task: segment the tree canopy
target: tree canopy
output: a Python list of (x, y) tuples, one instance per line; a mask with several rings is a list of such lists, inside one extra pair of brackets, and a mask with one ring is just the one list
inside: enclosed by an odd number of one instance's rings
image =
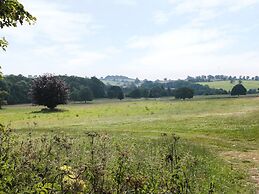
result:
[(185, 87), (177, 89), (174, 91), (174, 94), (176, 99), (184, 99), (188, 98), (189, 99), (193, 98), (194, 94), (194, 91), (192, 89)]
[(141, 90), (138, 88), (134, 89), (134, 90), (130, 92), (128, 96), (132, 98), (141, 98)]
[[(5, 27), (17, 27), (18, 24), (23, 25), (25, 21), (26, 22), (29, 24), (33, 24), (36, 20), (36, 18), (29, 13), (29, 12), (25, 10), (24, 6), (16, 0), (0, 0), (0, 27), (1, 29)], [(8, 44), (7, 40), (5, 38), (1, 38), (3, 39), (0, 39), (0, 49), (1, 47), (4, 51), (5, 50)]]
[(80, 92), (79, 92), (81, 99), (85, 101), (86, 104), (86, 101), (92, 101), (94, 97), (92, 91), (89, 87), (82, 87), (84, 88), (80, 88)]
[(232, 88), (231, 93), (232, 96), (236, 95), (240, 96), (238, 95), (246, 95), (247, 94), (247, 90), (242, 84), (238, 84), (236, 85)]
[(116, 98), (120, 99), (120, 100), (124, 98), (124, 95), (122, 90), (121, 87), (117, 86), (111, 86), (108, 90), (107, 94), (108, 98)]
[(66, 104), (68, 99), (68, 88), (65, 83), (65, 82), (60, 79), (57, 77), (50, 75), (43, 75), (45, 76), (41, 76), (38, 78), (33, 80), (31, 90), (31, 95), (33, 103), (37, 105), (41, 105), (46, 106), (50, 109), (54, 109), (57, 105), (62, 104)]

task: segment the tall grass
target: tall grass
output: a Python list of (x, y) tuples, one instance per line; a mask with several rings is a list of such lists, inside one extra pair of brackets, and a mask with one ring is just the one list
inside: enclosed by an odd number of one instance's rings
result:
[(44, 136), (33, 139), (29, 133), (23, 141), (19, 141), (16, 133), (5, 127), (1, 126), (0, 135), (0, 193), (180, 193), (186, 194), (191, 193), (253, 193), (251, 185), (246, 185), (245, 175), (234, 170), (223, 162), (219, 160), (204, 148), (198, 147), (187, 142), (174, 135), (164, 133), (158, 138), (145, 141), (126, 136), (120, 139), (114, 139), (106, 133), (87, 132), (79, 138), (73, 137), (67, 137), (63, 135), (55, 135), (50, 137)]

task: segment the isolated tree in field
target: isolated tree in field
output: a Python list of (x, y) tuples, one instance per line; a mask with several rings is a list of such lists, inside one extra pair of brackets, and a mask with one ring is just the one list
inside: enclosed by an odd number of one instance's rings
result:
[(174, 91), (174, 95), (176, 99), (181, 99), (185, 100), (186, 98), (190, 99), (193, 98), (194, 94), (194, 91), (192, 89), (185, 87), (177, 89)]
[(88, 87), (83, 87), (85, 88), (81, 88), (80, 91), (80, 98), (84, 101), (85, 101), (86, 104), (86, 101), (92, 101), (94, 97), (93, 94), (92, 90)]
[(57, 105), (62, 104), (66, 104), (68, 99), (68, 88), (64, 82), (60, 79), (51, 75), (43, 75), (38, 78), (33, 80), (31, 90), (31, 95), (33, 104), (46, 106), (50, 109), (54, 109)]
[(242, 84), (238, 84), (236, 85), (232, 88), (231, 93), (232, 96), (236, 95), (240, 96), (238, 95), (246, 95), (247, 94), (247, 90)]

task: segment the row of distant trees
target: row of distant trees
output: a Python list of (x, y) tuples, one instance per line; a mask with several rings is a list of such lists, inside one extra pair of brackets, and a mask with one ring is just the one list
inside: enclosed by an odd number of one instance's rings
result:
[[(95, 77), (89, 78), (84, 78), (73, 76), (53, 76), (65, 82), (67, 87), (69, 90), (68, 99), (72, 101), (90, 101), (94, 99), (103, 98), (116, 98), (123, 99), (124, 95), (122, 90), (120, 87), (106, 86), (105, 84)], [(33, 80), (37, 80), (37, 78), (33, 79), (34, 78), (28, 78), (24, 76), (20, 75), (16, 76), (14, 75), (4, 76), (4, 79), (0, 80), (0, 91), (4, 91), (2, 97), (0, 94), (0, 99), (5, 100), (7, 104), (16, 104), (31, 103), (30, 89), (33, 83)]]
[[(188, 87), (194, 91), (194, 95), (209, 95), (224, 94), (228, 93), (227, 91), (216, 89), (209, 88), (208, 86), (202, 86), (202, 85), (180, 80), (168, 82), (163, 84), (150, 81), (145, 81), (138, 87), (132, 85), (127, 87), (109, 86), (106, 85), (101, 81), (95, 77), (89, 78), (85, 78), (73, 76), (55, 76), (66, 82), (69, 89), (69, 96), (68, 96), (71, 101), (90, 101), (94, 99), (103, 98), (117, 98), (121, 99), (125, 96), (131, 97), (136, 96), (147, 98), (154, 98), (168, 96), (174, 96), (174, 90), (180, 88)], [(10, 76), (5, 76), (3, 80), (0, 80), (0, 91), (5, 91), (5, 97), (3, 97), (8, 104), (14, 104), (31, 103), (31, 99), (28, 94), (32, 83), (33, 78), (28, 78), (24, 76), (20, 75), (8, 75)]]
[[(31, 97), (34, 104), (47, 106), (49, 109), (53, 109), (59, 104), (63, 104), (67, 103), (68, 97), (68, 92), (69, 88), (66, 85), (64, 81), (59, 78), (49, 75), (44, 75), (32, 81), (32, 86), (30, 92)], [(181, 88), (175, 89), (172, 92), (176, 99), (184, 99), (188, 98), (190, 99), (194, 97), (194, 92), (192, 89), (185, 87)], [(113, 86), (109, 88), (107, 96), (110, 98), (117, 98), (121, 100), (125, 97), (122, 90), (119, 86)], [(233, 88), (230, 95), (246, 95), (247, 91), (245, 87), (241, 84), (236, 84)], [(149, 97), (156, 97), (162, 92), (161, 88), (157, 87), (151, 89), (150, 92)], [(141, 92), (139, 87), (131, 92), (131, 97), (136, 98), (141, 98)], [(168, 93), (170, 90), (168, 87)], [(85, 91), (86, 93), (90, 91)]]
[(233, 82), (239, 80), (253, 80), (257, 81), (259, 80), (259, 76), (249, 77), (251, 76), (234, 76), (218, 75), (214, 75), (216, 76), (210, 75), (203, 75), (194, 77), (188, 76), (186, 79), (186, 80), (192, 82), (204, 82), (221, 81), (229, 81)]
[[(54, 109), (57, 105), (62, 104), (66, 104), (68, 100), (69, 89), (65, 82), (59, 78), (51, 75), (44, 75), (32, 81), (32, 85), (30, 91), (30, 95), (32, 99), (33, 104), (46, 106), (50, 109)], [(180, 99), (193, 98), (194, 94), (193, 90), (189, 88), (180, 88), (175, 90), (174, 91), (174, 96), (178, 99)], [(107, 94), (108, 98), (117, 98), (121, 100), (124, 98), (124, 94), (122, 90), (119, 86), (113, 86), (108, 89), (108, 90)], [(157, 87), (156, 89), (152, 88), (150, 91), (150, 97), (157, 97), (161, 91), (161, 88)], [(85, 96), (86, 97), (82, 96), (86, 102), (88, 100), (93, 100), (92, 99), (87, 99), (88, 95), (89, 95), (90, 89), (86, 90), (82, 90), (82, 93), (87, 95)], [(133, 96), (131, 97), (137, 98), (137, 96)], [(154, 92), (153, 95), (155, 96), (152, 96), (152, 92)], [(132, 92), (139, 90), (137, 89)]]
[[(168, 97), (172, 96), (183, 99), (187, 98), (191, 98), (195, 95), (211, 95), (232, 94), (231, 91), (227, 91), (222, 89), (213, 89), (208, 86), (204, 86), (199, 84), (187, 81), (179, 80), (175, 81), (171, 81), (164, 83), (159, 83), (145, 80), (139, 87), (133, 85), (128, 87), (122, 88), (118, 86), (107, 86), (101, 81), (95, 77), (89, 78), (84, 78), (73, 76), (53, 76), (65, 83), (66, 88), (70, 92), (67, 92), (67, 99), (74, 101), (91, 101), (98, 98), (116, 98), (121, 100), (125, 97), (138, 98), (151, 98)], [(4, 100), (8, 104), (13, 104), (32, 103), (30, 90), (34, 82), (33, 80), (39, 80), (25, 77), (21, 75), (16, 76), (14, 75), (10, 75), (1, 80), (0, 81), (0, 104), (3, 104)], [(252, 91), (249, 90), (248, 93), (256, 93), (258, 90)], [(41, 85), (40, 83), (37, 85)]]

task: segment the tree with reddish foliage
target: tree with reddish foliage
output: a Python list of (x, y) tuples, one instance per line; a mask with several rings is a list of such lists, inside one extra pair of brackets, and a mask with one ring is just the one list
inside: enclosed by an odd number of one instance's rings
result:
[(62, 104), (66, 104), (68, 99), (68, 88), (65, 83), (65, 82), (60, 79), (57, 77), (50, 75), (44, 75), (33, 80), (31, 90), (31, 95), (33, 104), (47, 106), (48, 108), (53, 110), (57, 105)]

